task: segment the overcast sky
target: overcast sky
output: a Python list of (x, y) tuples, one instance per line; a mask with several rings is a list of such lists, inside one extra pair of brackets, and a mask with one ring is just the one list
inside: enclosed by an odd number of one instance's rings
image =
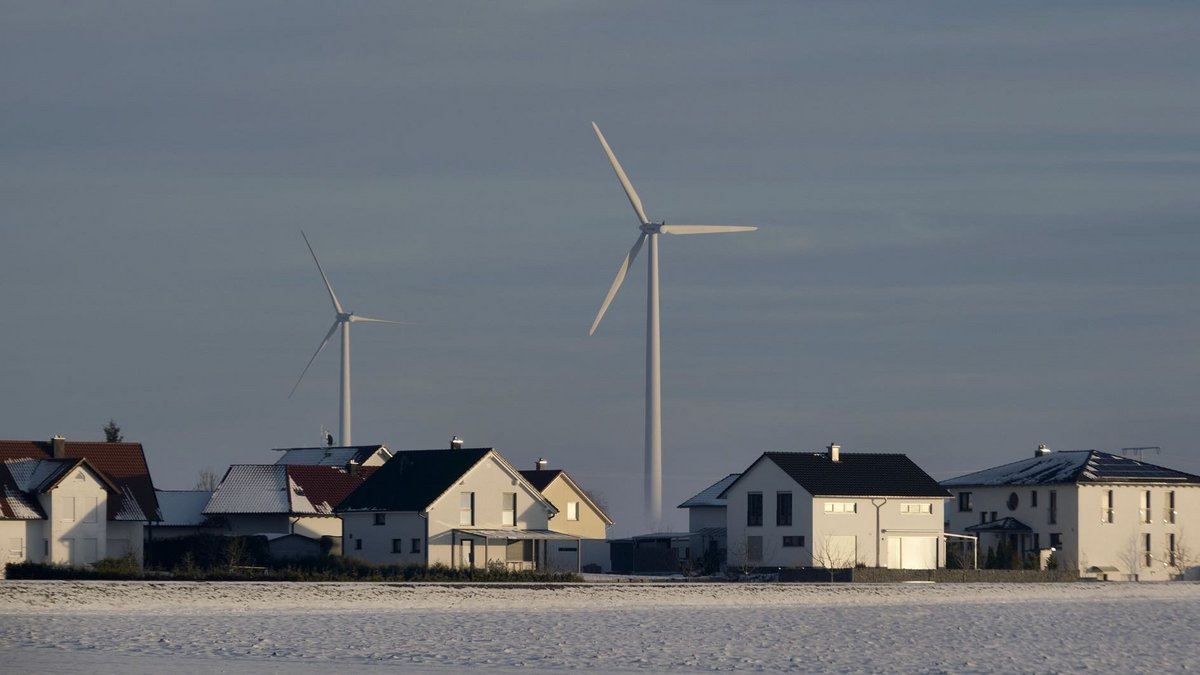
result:
[(598, 121), (656, 221), (760, 225), (757, 233), (661, 240), (666, 528), (686, 526), (676, 503), (769, 450), (819, 450), (834, 440), (846, 451), (905, 452), (938, 479), (1028, 457), (1040, 442), (1057, 450), (1161, 445), (1148, 460), (1199, 473), (1200, 291), (1200, 8), (1188, 3), (558, 2), (402, 3), (2, 3), (0, 16), (0, 438), (98, 440), (109, 417), (145, 447), (156, 486), (189, 489), (201, 469), (275, 460), (270, 448), (318, 444), (321, 428), (338, 429), (338, 344), (327, 346), (292, 399), (286, 396), (334, 316), (299, 230), (307, 233), (346, 309), (409, 324), (353, 326), (354, 440), (402, 450), (444, 447), (455, 433), (472, 446), (494, 446), (521, 469), (541, 455), (605, 498), (621, 535), (641, 531), (646, 267), (637, 265), (594, 337), (586, 332), (638, 228), (588, 123)]

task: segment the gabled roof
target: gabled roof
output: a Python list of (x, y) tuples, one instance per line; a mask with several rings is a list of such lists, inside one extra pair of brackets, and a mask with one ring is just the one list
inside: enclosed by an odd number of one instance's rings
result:
[(204, 515), (259, 514), (330, 515), (344, 498), (360, 486), (376, 471), (377, 467), (362, 467), (352, 474), (336, 466), (275, 465), (232, 465), (202, 511)]
[(350, 461), (362, 465), (380, 451), (385, 458), (391, 458), (392, 454), (384, 445), (364, 445), (362, 446), (328, 446), (297, 448), (276, 448), (275, 451), (283, 453), (275, 463), (282, 464), (346, 466)]
[(1193, 484), (1200, 483), (1200, 477), (1125, 457), (1095, 450), (1052, 452), (942, 481), (943, 487), (1052, 485), (1063, 484), (1111, 483), (1174, 483)]
[(209, 490), (157, 490), (157, 497), (162, 515), (162, 521), (157, 525), (162, 526), (193, 527), (201, 526), (205, 519), (203, 511), (214, 492)]
[(969, 532), (1031, 532), (1032, 528), (1016, 518), (1009, 517), (1005, 517), (996, 520), (969, 526), (963, 529)]
[(42, 459), (23, 458), (3, 460), (0, 467), (0, 519), (41, 519), (46, 517), (36, 495), (52, 490), (77, 467), (81, 467), (96, 478), (104, 489), (110, 493), (106, 502), (110, 504), (108, 511), (113, 512), (112, 503), (117, 505), (116, 514), (113, 520), (145, 520), (132, 497), (111, 481), (86, 459)]
[[(763, 461), (771, 461), (813, 496), (880, 497), (914, 497), (947, 498), (951, 495), (905, 455), (877, 453), (840, 453), (840, 461), (834, 463), (827, 453), (765, 452), (750, 468)], [(744, 479), (751, 469), (747, 469), (721, 493), (722, 498), (732, 486)]]
[(544, 492), (554, 480), (560, 477), (609, 525), (615, 524), (613, 520), (601, 507), (565, 470), (522, 470), (521, 474), (528, 482), (540, 492)]
[(742, 474), (736, 473), (731, 473), (680, 504), (677, 508), (708, 507), (726, 507), (728, 502), (720, 495)]
[(461, 476), (492, 452), (491, 448), (404, 451), (395, 453), (392, 459), (376, 470), (369, 480), (342, 502), (336, 511), (423, 511), (457, 482)]
[[(145, 458), (143, 447), (140, 443), (119, 443), (64, 441), (64, 459), (87, 459), (89, 463), (102, 477), (118, 487), (121, 493), (108, 500), (108, 520), (157, 520), (161, 518), (154, 488)], [(53, 447), (50, 441), (0, 441), (0, 461), (14, 459), (53, 459)]]

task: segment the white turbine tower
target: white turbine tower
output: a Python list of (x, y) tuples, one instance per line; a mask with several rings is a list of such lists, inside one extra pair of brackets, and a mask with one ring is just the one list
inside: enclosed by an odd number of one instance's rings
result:
[(593, 121), (592, 126), (639, 220), (640, 234), (619, 269), (588, 334), (594, 333), (644, 243), (649, 240), (646, 377), (645, 484), (645, 514), (650, 526), (659, 526), (662, 515), (661, 387), (659, 299), (658, 239), (659, 233), (678, 234), (698, 234), (755, 231), (757, 227), (713, 225), (669, 225), (664, 222), (652, 222), (646, 216), (639, 197), (597, 124)]
[(340, 426), (338, 443), (342, 446), (352, 446), (351, 413), (350, 361), (350, 336), (349, 329), (351, 323), (360, 322), (388, 323), (397, 324), (402, 322), (364, 317), (344, 310), (321, 266), (305, 234), (300, 231), (317, 266), (328, 292), (336, 314), (334, 322), (301, 374), (289, 395), (289, 399), (296, 390), (310, 366), (340, 326), (341, 332), (341, 368), (340, 391)]

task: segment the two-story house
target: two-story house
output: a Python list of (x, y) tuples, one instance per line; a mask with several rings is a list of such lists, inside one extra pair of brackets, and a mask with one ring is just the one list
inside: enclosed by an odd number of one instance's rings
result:
[(825, 453), (765, 452), (721, 493), (727, 512), (727, 565), (732, 568), (787, 567), (847, 568), (858, 565), (916, 569), (936, 568), (944, 558), (943, 511), (948, 492), (904, 454), (842, 453), (839, 445), (831, 444)]
[(549, 564), (550, 568), (575, 570), (578, 563), (606, 569), (609, 561), (607, 538), (607, 530), (614, 522), (599, 504), (564, 470), (546, 468), (546, 460), (538, 458), (535, 470), (522, 470), (521, 475), (558, 509), (559, 513), (548, 524), (549, 530), (577, 537), (579, 541), (561, 541), (550, 544)]
[[(550, 542), (573, 542), (577, 549), (580, 536), (552, 531), (548, 525), (551, 518), (560, 516), (558, 509), (496, 450), (489, 448), (461, 448), (456, 446), (446, 450), (398, 451), (336, 509), (343, 523), (345, 555), (375, 564), (441, 564), (454, 567), (484, 567), (494, 563), (515, 569), (547, 569)], [(577, 550), (576, 569), (580, 566)]]
[(978, 536), (981, 551), (998, 548), (1001, 541), (1020, 559), (1036, 555), (1044, 566), (1051, 552), (1063, 568), (1078, 569), (1081, 575), (1114, 580), (1163, 580), (1195, 573), (1197, 564), (1191, 537), (1200, 545), (1200, 477), (1126, 457), (1093, 450), (1054, 452), (1040, 445), (1032, 457), (944, 481), (940, 484), (955, 495), (947, 514), (948, 531)]

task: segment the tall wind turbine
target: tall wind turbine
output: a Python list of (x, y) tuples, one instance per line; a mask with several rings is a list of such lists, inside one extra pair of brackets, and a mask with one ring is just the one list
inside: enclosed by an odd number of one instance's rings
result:
[(340, 422), (339, 439), (340, 446), (352, 446), (351, 413), (350, 363), (350, 324), (358, 322), (388, 323), (397, 324), (401, 322), (365, 317), (344, 310), (320, 264), (311, 245), (303, 231), (300, 231), (327, 289), (335, 311), (335, 321), (308, 362), (288, 397), (293, 395), (307, 371), (317, 356), (340, 326), (341, 334)]
[(594, 333), (624, 280), (629, 269), (644, 244), (649, 240), (646, 368), (645, 459), (645, 514), (650, 526), (656, 526), (660, 523), (662, 515), (661, 385), (660, 352), (658, 237), (661, 233), (682, 235), (755, 231), (757, 227), (714, 225), (669, 225), (664, 222), (652, 222), (646, 217), (640, 198), (596, 123), (592, 122), (592, 126), (638, 218), (640, 233), (635, 243), (623, 261), (588, 334)]

